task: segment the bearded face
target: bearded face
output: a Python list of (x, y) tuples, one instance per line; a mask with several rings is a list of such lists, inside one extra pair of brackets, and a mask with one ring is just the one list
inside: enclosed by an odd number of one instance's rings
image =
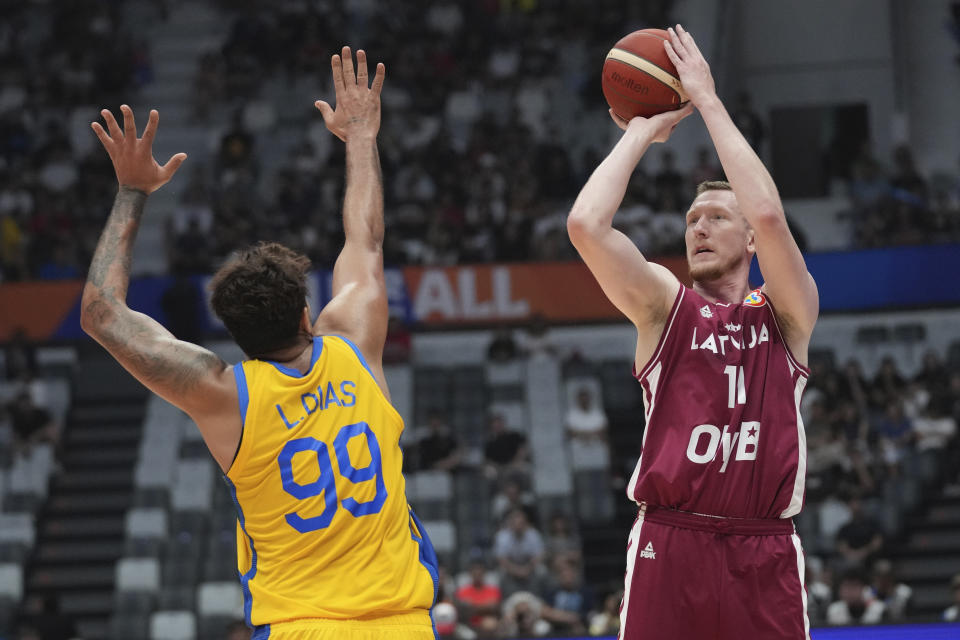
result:
[(685, 239), (689, 272), (692, 280), (699, 282), (710, 282), (721, 278), (740, 267), (745, 260), (748, 264), (754, 252), (753, 233), (739, 209), (733, 192), (728, 190), (708, 190), (695, 199), (687, 213)]

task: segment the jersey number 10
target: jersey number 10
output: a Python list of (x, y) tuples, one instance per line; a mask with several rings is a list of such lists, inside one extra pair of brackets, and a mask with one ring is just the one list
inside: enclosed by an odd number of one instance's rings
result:
[[(288, 524), (302, 534), (323, 529), (329, 526), (340, 504), (355, 517), (377, 514), (381, 511), (387, 496), (382, 470), (381, 452), (375, 435), (366, 422), (360, 422), (343, 426), (334, 439), (333, 448), (341, 476), (355, 484), (375, 480), (376, 493), (373, 499), (362, 503), (350, 496), (339, 502), (336, 486), (336, 478), (332, 464), (328, 444), (311, 437), (298, 438), (287, 442), (278, 457), (283, 489), (293, 497), (302, 500), (315, 497), (324, 494), (324, 509), (318, 516), (304, 517), (295, 512), (284, 515)], [(295, 454), (312, 450), (316, 456), (319, 472), (317, 479), (302, 485), (295, 480), (292, 462)], [(358, 469), (353, 466), (347, 446), (350, 440), (365, 434), (371, 461), (366, 467)]]

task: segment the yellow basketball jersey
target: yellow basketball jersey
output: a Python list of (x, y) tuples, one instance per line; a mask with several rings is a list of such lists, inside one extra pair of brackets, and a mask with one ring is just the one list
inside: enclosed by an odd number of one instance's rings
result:
[(437, 593), (437, 559), (428, 538), (407, 503), (399, 442), (404, 422), (382, 393), (360, 351), (352, 342), (337, 336), (315, 337), (310, 370), (305, 374), (268, 361), (250, 360), (234, 366), (244, 427), (239, 448), (226, 479), (238, 509), (238, 564), (247, 623), (255, 628), (254, 638), (269, 638), (269, 624), (312, 618), (342, 620), (417, 613), (427, 616)]

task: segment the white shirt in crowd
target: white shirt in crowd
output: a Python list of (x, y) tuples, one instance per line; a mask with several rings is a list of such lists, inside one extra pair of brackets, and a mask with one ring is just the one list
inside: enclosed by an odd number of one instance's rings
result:
[(881, 622), (885, 609), (884, 603), (877, 600), (869, 601), (863, 613), (859, 619), (855, 619), (852, 615), (846, 602), (839, 600), (830, 605), (827, 610), (826, 620), (829, 625), (870, 624), (877, 624)]
[(607, 418), (603, 411), (596, 405), (591, 406), (591, 408), (584, 410), (575, 404), (568, 411), (566, 418), (567, 427), (577, 435), (595, 435), (603, 432), (608, 426)]

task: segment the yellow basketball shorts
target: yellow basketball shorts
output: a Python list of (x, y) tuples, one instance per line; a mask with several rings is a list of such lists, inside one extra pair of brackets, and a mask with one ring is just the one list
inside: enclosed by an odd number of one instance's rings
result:
[(269, 640), (433, 640), (437, 638), (429, 613), (418, 613), (354, 620), (305, 619), (279, 623), (270, 625)]

